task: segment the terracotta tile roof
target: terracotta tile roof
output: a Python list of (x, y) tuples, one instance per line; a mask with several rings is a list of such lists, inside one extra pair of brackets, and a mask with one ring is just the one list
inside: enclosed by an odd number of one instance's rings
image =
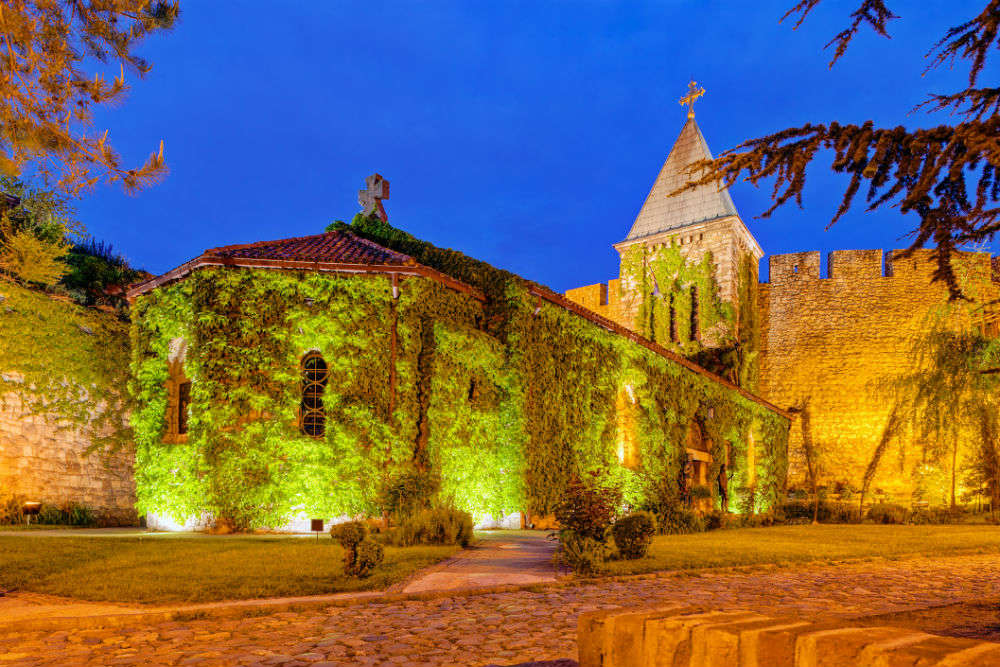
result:
[(383, 247), (375, 243), (346, 232), (334, 231), (317, 235), (211, 248), (205, 252), (206, 256), (230, 258), (273, 260), (383, 266), (391, 265), (398, 266), (414, 264), (414, 260), (408, 256)]

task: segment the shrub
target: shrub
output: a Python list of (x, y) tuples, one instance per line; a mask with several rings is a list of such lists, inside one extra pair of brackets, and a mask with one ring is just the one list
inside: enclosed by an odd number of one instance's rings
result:
[(368, 537), (368, 528), (365, 523), (358, 521), (343, 522), (345, 523), (336, 524), (331, 527), (330, 532), (332, 539), (337, 540), (345, 550), (352, 550), (361, 542)]
[(331, 537), (339, 542), (344, 550), (344, 568), (345, 574), (362, 578), (369, 576), (374, 569), (384, 558), (383, 547), (369, 537), (367, 524), (359, 521), (351, 521), (331, 526)]
[(883, 502), (874, 504), (869, 508), (868, 517), (871, 521), (881, 524), (902, 524), (906, 522), (907, 516), (907, 511), (905, 507), (894, 503)]
[(468, 512), (451, 508), (435, 508), (418, 512), (404, 521), (392, 535), (393, 543), (399, 546), (409, 546), (417, 544), (440, 544), (444, 545), (457, 544), (467, 548), (473, 537), (473, 520)]
[(345, 572), (360, 578), (367, 578), (377, 566), (381, 563), (384, 558), (384, 551), (382, 545), (367, 537), (359, 543), (355, 549), (354, 558), (350, 571), (345, 567)]
[(413, 516), (421, 510), (430, 506), (434, 497), (440, 489), (440, 479), (435, 475), (413, 471), (404, 473), (389, 482), (381, 491), (377, 503), (395, 522), (401, 523), (408, 518)]
[(49, 525), (80, 526), (91, 526), (97, 524), (93, 511), (85, 505), (74, 502), (69, 502), (60, 507), (44, 504), (41, 508), (35, 523)]
[[(820, 500), (817, 517), (819, 523), (857, 523), (860, 519), (858, 506), (853, 503)], [(812, 522), (814, 510), (814, 500), (793, 500), (779, 504), (775, 509), (777, 515), (783, 515), (785, 521), (792, 523)]]
[(581, 535), (572, 530), (564, 529), (559, 532), (562, 559), (576, 572), (582, 574), (593, 574), (601, 571), (608, 554), (608, 547), (605, 542)]
[(24, 498), (17, 496), (9, 496), (4, 498), (0, 498), (0, 525), (12, 525), (19, 524), (24, 522), (23, 507)]
[(706, 527), (704, 518), (697, 512), (679, 505), (664, 505), (656, 515), (658, 528), (661, 534), (680, 534), (704, 532)]
[(714, 510), (705, 514), (703, 518), (706, 530), (711, 530), (724, 529), (732, 527), (734, 523), (734, 515), (718, 510)]
[(612, 531), (615, 543), (621, 556), (626, 559), (637, 559), (643, 557), (647, 552), (652, 539), (657, 529), (655, 517), (647, 512), (640, 511), (619, 519), (612, 527)]
[(909, 523), (920, 525), (936, 525), (961, 523), (965, 517), (965, 513), (961, 508), (957, 507), (953, 509), (946, 507), (935, 507), (929, 508), (918, 509), (911, 512), (908, 518)]
[(572, 531), (575, 535), (606, 543), (608, 532), (622, 502), (622, 493), (614, 488), (603, 486), (598, 482), (598, 474), (592, 473), (589, 480), (584, 481), (579, 478), (572, 479), (565, 489), (563, 499), (557, 507), (555, 514), (561, 528)]

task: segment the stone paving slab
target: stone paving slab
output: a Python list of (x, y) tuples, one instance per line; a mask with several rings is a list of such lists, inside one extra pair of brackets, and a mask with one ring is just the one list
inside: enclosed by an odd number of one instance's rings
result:
[(236, 618), (172, 621), (126, 630), (113, 628), (0, 635), (0, 666), (111, 665), (281, 665), (286, 667), (367, 665), (434, 666), (456, 665), (481, 667), (576, 659), (576, 623), (580, 613), (608, 608), (683, 605), (705, 610), (742, 610), (765, 614), (819, 619), (883, 613), (971, 599), (1000, 596), (1000, 555), (970, 555), (778, 569), (767, 571), (589, 581), (518, 591), (390, 601)]
[(444, 562), (423, 571), (400, 588), (403, 593), (414, 593), (514, 585), (551, 583), (570, 572), (558, 568), (554, 562), (554, 555), (558, 547), (558, 541), (542, 534), (510, 536), (482, 539), (475, 547), (463, 550)]

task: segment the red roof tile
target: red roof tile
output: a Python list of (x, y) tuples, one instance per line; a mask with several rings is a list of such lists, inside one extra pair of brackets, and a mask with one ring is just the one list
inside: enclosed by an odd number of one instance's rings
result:
[(383, 247), (375, 243), (346, 232), (333, 231), (317, 235), (220, 247), (207, 250), (205, 256), (252, 259), (292, 261), (381, 266), (414, 264), (414, 260), (408, 256)]

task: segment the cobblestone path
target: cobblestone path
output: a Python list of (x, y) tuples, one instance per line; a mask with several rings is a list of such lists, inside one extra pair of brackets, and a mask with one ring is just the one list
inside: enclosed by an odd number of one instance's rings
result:
[(526, 591), (453, 597), (431, 600), (364, 604), (341, 608), (236, 619), (212, 619), (165, 623), (141, 628), (63, 631), (0, 635), (0, 665), (268, 665), (329, 667), (336, 665), (457, 665), (479, 667), (576, 657), (575, 628), (577, 615), (586, 610), (676, 602), (716, 609), (746, 609), (783, 614), (847, 616), (885, 612), (1000, 594), (1000, 555), (973, 555), (948, 558), (929, 558), (811, 567), (744, 574), (732, 573), (585, 583), (536, 592)]

